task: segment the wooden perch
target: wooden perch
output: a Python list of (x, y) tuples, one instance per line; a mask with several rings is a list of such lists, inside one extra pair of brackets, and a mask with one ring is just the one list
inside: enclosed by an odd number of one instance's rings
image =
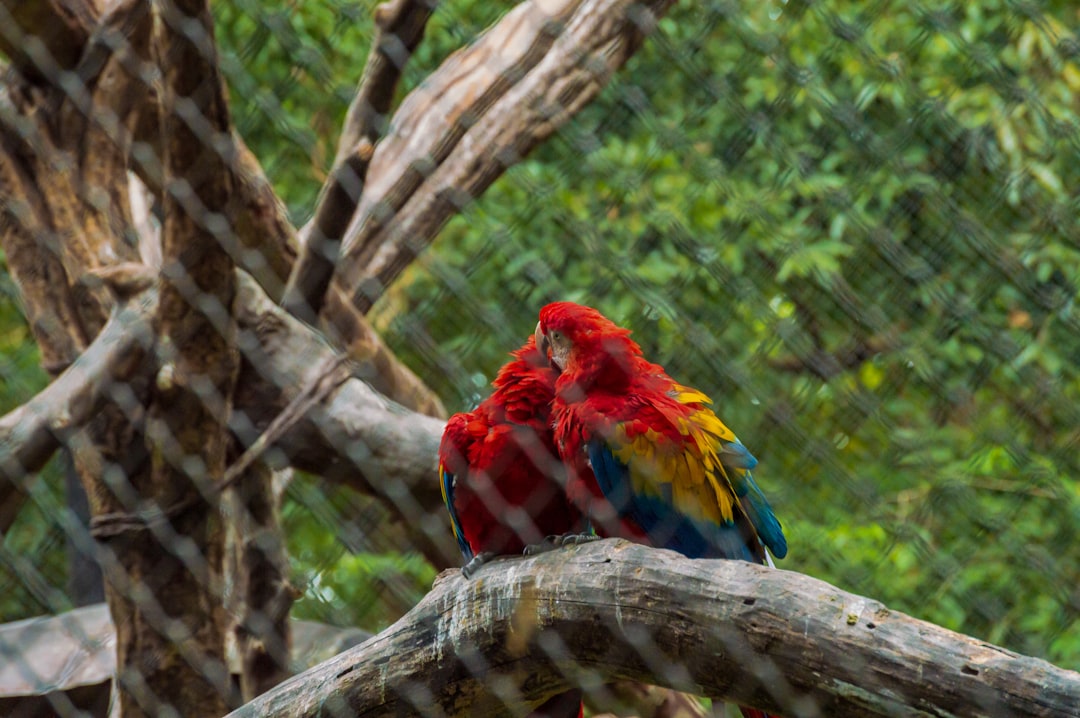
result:
[(473, 44), (450, 58), (401, 104), (371, 162), (357, 218), (346, 237), (334, 282), (350, 293), (354, 305), (365, 313), (386, 287), (434, 237), (445, 222), (589, 102), (638, 47), (642, 39), (672, 3), (668, 0), (639, 3), (628, 0), (533, 0), (517, 6)]
[(696, 560), (614, 539), (526, 558), (503, 559), (487, 566), (470, 582), (455, 571), (442, 574), (431, 592), (406, 616), (370, 640), (298, 676), (229, 715), (235, 718), (263, 716), (414, 715), (487, 716), (521, 713), (575, 682), (591, 687), (608, 680), (630, 679), (751, 705), (789, 716), (948, 716), (1073, 717), (1080, 702), (1080, 675), (892, 611), (876, 601), (848, 593), (812, 577), (736, 561)]

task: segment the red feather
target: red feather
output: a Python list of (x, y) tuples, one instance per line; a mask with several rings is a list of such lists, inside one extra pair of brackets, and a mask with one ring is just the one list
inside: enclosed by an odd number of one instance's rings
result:
[(452, 502), (460, 533), (473, 553), (520, 554), (527, 544), (538, 543), (546, 536), (581, 531), (581, 516), (567, 500), (558, 479), (562, 472), (550, 424), (550, 406), (554, 393), (555, 374), (530, 338), (524, 346), (511, 354), (515, 359), (502, 367), (493, 383), (494, 392), (472, 412), (456, 415), (448, 422), (440, 448), (440, 460), (445, 470), (454, 475)]

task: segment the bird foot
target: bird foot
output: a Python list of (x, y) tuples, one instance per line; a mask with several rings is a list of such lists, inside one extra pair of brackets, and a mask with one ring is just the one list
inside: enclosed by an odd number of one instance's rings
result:
[(599, 539), (599, 537), (593, 534), (579, 533), (569, 533), (571, 534), (553, 535), (547, 536), (539, 543), (526, 545), (522, 553), (527, 556), (532, 556), (547, 552), (561, 547), (586, 543)]
[(496, 556), (496, 553), (484, 551), (477, 554), (463, 566), (461, 570), (466, 579), (471, 579), (476, 572), (486, 563)]

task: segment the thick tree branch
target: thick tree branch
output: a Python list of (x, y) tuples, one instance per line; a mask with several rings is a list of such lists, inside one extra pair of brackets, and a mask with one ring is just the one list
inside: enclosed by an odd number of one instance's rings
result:
[(153, 293), (121, 305), (89, 348), (44, 390), (31, 400), (0, 419), (0, 537), (4, 534), (14, 521), (26, 496), (21, 487), (28, 476), (41, 470), (58, 447), (64, 436), (85, 423), (97, 412), (111, 388), (128, 380), (137, 367), (138, 359), (153, 341), (147, 321), (156, 309), (157, 294)]
[[(448, 529), (435, 474), (435, 458), (444, 422), (409, 411), (386, 400), (359, 377), (340, 385), (319, 408), (291, 427), (264, 458), (279, 468), (289, 464), (382, 500), (406, 523), (412, 542), (438, 566), (455, 565), (459, 559), (447, 540)], [(0, 419), (0, 481), (18, 481), (43, 465), (66, 437), (63, 429), (78, 427), (102, 408), (112, 386), (143, 381), (155, 368), (142, 351), (150, 345), (150, 320), (157, 307), (157, 289), (152, 289), (125, 303), (103, 332), (71, 368), (28, 403)], [(234, 428), (242, 446), (248, 447), (337, 354), (315, 330), (288, 315), (267, 297), (253, 280), (241, 273), (239, 277), (236, 312), (244, 361), (235, 391)]]
[(48, 79), (54, 82), (59, 71), (73, 69), (79, 59), (82, 49), (97, 18), (98, 10), (95, 4), (88, 0), (41, 0), (33, 3), (20, 0), (3, 0), (0, 5), (0, 51), (9, 57), (19, 73), (32, 82), (41, 83)]
[(1070, 717), (1080, 703), (1080, 675), (910, 617), (805, 575), (734, 561), (689, 560), (675, 553), (609, 540), (524, 559), (505, 559), (486, 566), (476, 579), (467, 582), (457, 571), (443, 574), (425, 599), (402, 619), (372, 639), (312, 669), (231, 714), (235, 718), (263, 716), (409, 715), (492, 716), (511, 710), (520, 713), (577, 680), (632, 679), (753, 705), (793, 717), (819, 715), (835, 717), (880, 715)]
[(4, 215), (0, 229), (0, 241), (10, 273), (19, 289), (29, 326), (38, 344), (44, 366), (54, 376), (67, 367), (86, 346), (88, 340), (82, 330), (77, 304), (70, 290), (68, 279), (55, 247), (46, 246), (52, 234), (48, 210), (38, 189), (39, 182), (31, 170), (32, 161), (23, 155), (26, 148), (19, 131), (26, 120), (6, 87), (0, 89), (0, 148), (4, 152), (0, 159), (0, 211)]
[[(121, 535), (108, 541), (129, 580), (151, 592), (163, 617), (183, 632), (161, 630), (161, 622), (151, 619), (146, 599), (120, 593), (123, 584), (109, 571), (105, 577), (113, 585), (108, 600), (116, 624), (119, 701), (124, 717), (159, 714), (166, 703), (181, 715), (196, 717), (220, 715), (232, 703), (233, 688), (226, 669), (225, 640), (228, 625), (223, 608), (224, 529), (218, 499), (209, 489), (222, 478), (229, 439), (228, 424), (239, 361), (235, 345), (236, 329), (231, 312), (237, 283), (228, 247), (226, 211), (233, 186), (228, 168), (232, 163), (231, 123), (220, 77), (209, 7), (199, 0), (168, 0), (157, 4), (153, 47), (157, 64), (164, 71), (160, 133), (163, 151), (162, 254), (155, 347), (162, 363), (147, 404), (145, 443), (151, 459), (151, 472), (128, 478), (130, 490), (142, 502), (164, 508), (187, 500), (193, 508), (171, 517), (166, 530), (140, 534), (137, 541)], [(121, 167), (118, 179), (127, 179)]]
[(644, 4), (627, 0), (534, 0), (518, 6), (469, 47), (454, 55), (400, 105), (388, 136), (379, 144), (369, 169), (367, 185), (333, 281), (348, 290), (354, 304), (365, 313), (393, 279), (431, 242), (442, 225), (590, 101), (630, 56), (672, 2), (657, 0)]
[(365, 138), (343, 162), (335, 166), (321, 196), (314, 216), (307, 229), (302, 251), (290, 276), (281, 305), (293, 315), (314, 326), (325, 303), (325, 298), (339, 253), (342, 238), (352, 217), (363, 188), (364, 180), (373, 151), (373, 144)]
[[(413, 546), (422, 551), (435, 565), (442, 567), (458, 563), (456, 551), (447, 538), (448, 526), (435, 473), (435, 460), (444, 422), (396, 406), (381, 396), (361, 376), (345, 382), (302, 421), (294, 425), (275, 445), (277, 451), (267, 453), (266, 460), (276, 465), (288, 464), (382, 499), (404, 523)], [(241, 331), (240, 344), (245, 360), (236, 391), (236, 413), (261, 432), (333, 359), (336, 351), (315, 331), (277, 306), (252, 282), (240, 274), (236, 317)]]

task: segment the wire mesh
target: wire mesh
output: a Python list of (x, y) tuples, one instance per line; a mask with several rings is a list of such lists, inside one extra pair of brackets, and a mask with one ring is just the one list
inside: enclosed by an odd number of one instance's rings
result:
[[(784, 526), (792, 552), (779, 566), (812, 575), (906, 613), (1069, 669), (1080, 670), (1080, 489), (1080, 327), (1076, 307), (1080, 277), (1080, 35), (1080, 10), (1068, 2), (947, 4), (787, 1), (750, 4), (707, 2), (675, 6), (598, 98), (449, 222), (377, 303), (368, 317), (390, 347), (454, 412), (470, 410), (489, 393), (495, 372), (532, 331), (541, 305), (563, 298), (592, 305), (631, 330), (646, 354), (682, 383), (700, 389), (761, 462), (756, 474)], [(217, 39), (236, 128), (252, 148), (298, 227), (310, 218), (373, 33), (371, 3), (239, 3), (214, 7)], [(292, 617), (376, 633), (406, 613), (428, 590), (438, 570), (399, 519), (405, 496), (397, 507), (301, 473), (283, 489), (281, 512), (292, 583), (301, 589)], [(89, 540), (86, 511), (65, 493), (65, 466), (60, 458), (20, 482), (26, 503), (0, 493), (15, 508), (0, 545), (0, 620), (59, 614), (102, 599), (99, 578), (71, 578), (106, 555)], [(0, 285), (0, 400), (13, 411), (47, 384), (19, 288), (6, 273)], [(401, 97), (513, 5), (462, 1), (440, 4), (405, 74)], [(35, 657), (49, 648), (1, 638), (0, 707), (17, 696), (48, 694), (48, 710), (65, 715), (103, 710), (56, 691), (71, 675)], [(615, 705), (614, 690), (586, 666), (565, 665), (565, 644), (553, 633), (541, 645), (569, 679), (587, 688), (590, 713)], [(676, 685), (687, 685), (687, 667), (667, 661), (646, 632), (637, 639), (643, 663)], [(99, 645), (96, 627), (70, 620), (64, 651)], [(747, 655), (786, 702), (795, 700), (768, 660)], [(428, 527), (453, 549), (444, 520), (421, 511), (403, 523)], [(6, 46), (41, 54), (37, 39), (8, 30)], [(178, 558), (205, 569), (189, 543), (167, 537)], [(494, 680), (488, 689), (514, 703), (522, 688)], [(440, 712), (418, 687), (410, 705), (432, 716)], [(464, 658), (479, 676), (494, 671), (482, 654)], [(4, 201), (5, 223), (24, 210), (18, 197)], [(130, 492), (119, 461), (111, 464), (113, 485)], [(6, 152), (24, 141), (37, 147), (40, 137), (5, 137)], [(91, 205), (105, 188), (79, 188)], [(219, 682), (221, 666), (201, 667)], [(107, 683), (108, 665), (91, 678)]]

